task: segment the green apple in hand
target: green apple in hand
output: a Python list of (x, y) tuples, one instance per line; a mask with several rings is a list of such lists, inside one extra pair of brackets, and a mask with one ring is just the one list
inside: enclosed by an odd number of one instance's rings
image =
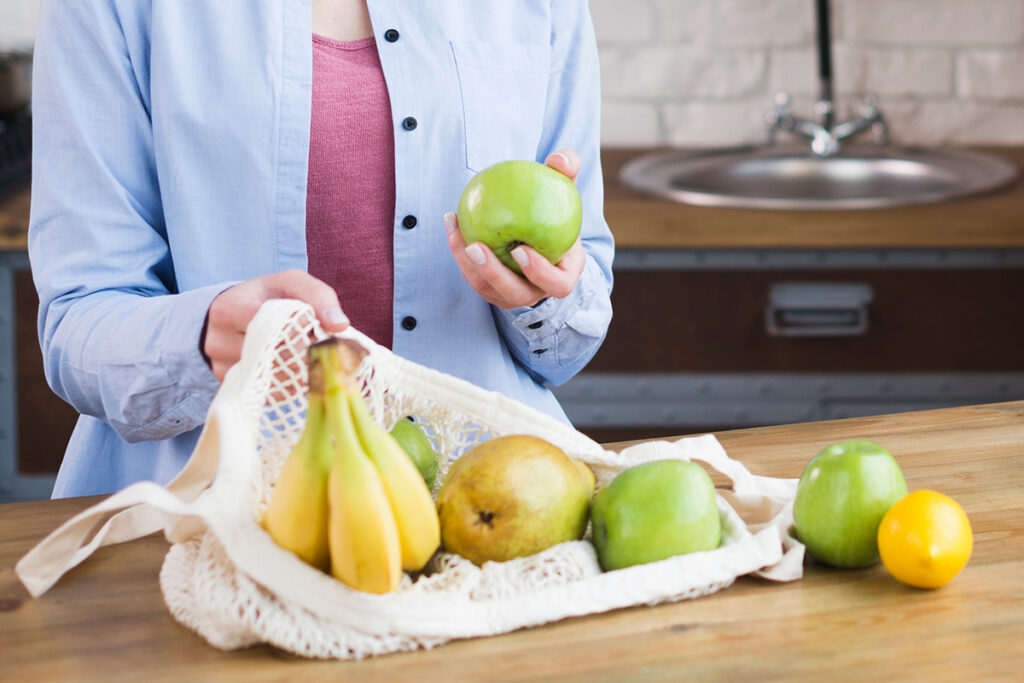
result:
[(822, 450), (806, 466), (799, 480), (793, 508), (794, 522), (798, 538), (804, 543), (809, 554), (818, 560), (839, 567), (864, 567), (878, 562), (877, 530), (881, 520), (892, 504), (907, 494), (908, 489), (899, 465), (888, 451), (874, 442), (863, 440), (854, 440), (832, 445)]
[(714, 485), (706, 471), (696, 463), (678, 460), (662, 460), (638, 465), (619, 473), (609, 485), (599, 490), (594, 499), (591, 514), (594, 542), (601, 567), (607, 571), (660, 560), (677, 555), (718, 548), (721, 540), (721, 524)]
[(497, 163), (476, 174), (466, 186), (459, 201), (458, 212), (459, 227), (466, 243), (481, 242), (489, 247), (504, 265), (521, 275), (521, 270), (510, 253), (516, 247), (523, 244), (530, 246), (552, 263), (557, 264), (578, 238), (582, 219), (582, 207), (580, 195), (573, 181), (558, 171), (538, 162), (513, 160)]

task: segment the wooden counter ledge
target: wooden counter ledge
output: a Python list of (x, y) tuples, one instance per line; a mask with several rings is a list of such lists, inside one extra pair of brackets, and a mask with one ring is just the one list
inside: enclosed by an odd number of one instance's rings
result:
[(0, 200), (0, 251), (17, 251), (27, 249), (27, 235), (29, 220), (30, 198), (30, 190), (28, 186), (16, 191)]

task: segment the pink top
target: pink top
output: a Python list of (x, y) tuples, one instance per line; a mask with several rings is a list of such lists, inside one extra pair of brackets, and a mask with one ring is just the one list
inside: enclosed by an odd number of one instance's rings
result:
[(389, 97), (374, 38), (344, 42), (313, 34), (311, 135), (309, 148), (306, 231), (309, 273), (331, 285), (338, 293), (342, 307), (354, 327), (389, 349), (392, 343), (393, 239), (395, 200), (394, 142)]

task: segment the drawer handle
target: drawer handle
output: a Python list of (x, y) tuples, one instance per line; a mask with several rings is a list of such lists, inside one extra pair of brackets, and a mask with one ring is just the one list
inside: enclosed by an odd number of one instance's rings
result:
[(777, 283), (772, 285), (765, 313), (766, 330), (770, 336), (793, 337), (827, 337), (856, 336), (866, 334), (868, 327), (868, 308), (873, 299), (873, 291), (870, 285), (863, 283), (802, 282), (798, 283)]

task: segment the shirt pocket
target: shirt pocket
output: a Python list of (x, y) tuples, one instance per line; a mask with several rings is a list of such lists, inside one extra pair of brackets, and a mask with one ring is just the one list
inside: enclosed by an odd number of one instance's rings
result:
[(452, 46), (460, 85), (465, 131), (467, 167), (476, 172), (497, 162), (512, 159), (535, 159), (542, 131), (549, 73), (550, 46), (546, 44), (520, 44), (453, 41)]

